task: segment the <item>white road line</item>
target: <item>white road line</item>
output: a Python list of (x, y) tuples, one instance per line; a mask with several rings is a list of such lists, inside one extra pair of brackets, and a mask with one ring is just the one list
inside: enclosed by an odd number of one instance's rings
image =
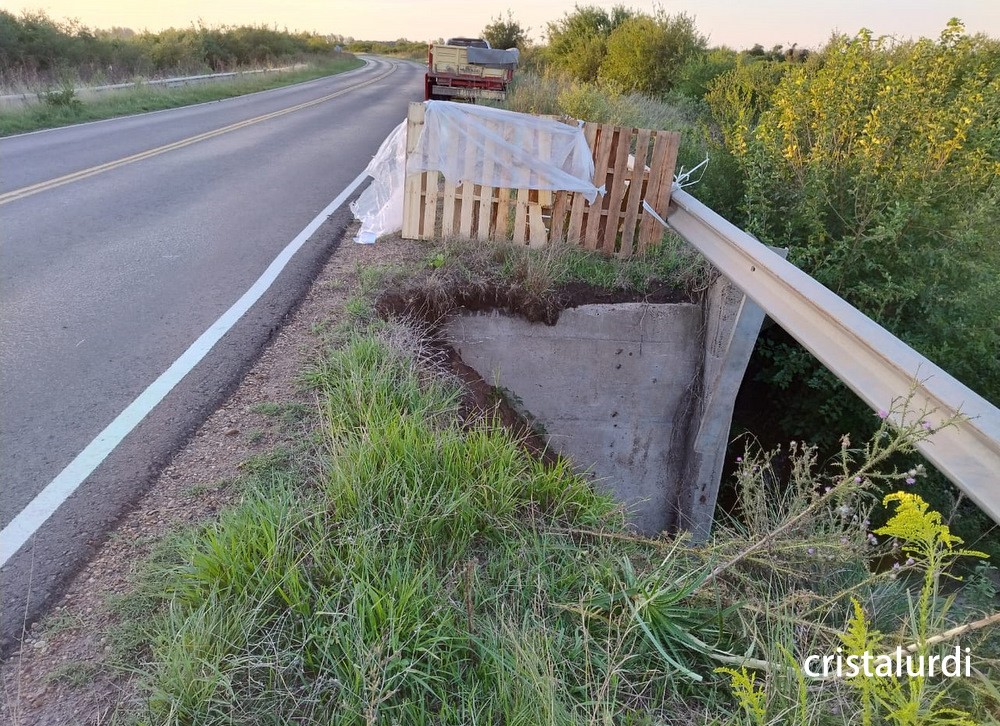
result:
[(366, 173), (362, 172), (284, 248), (252, 286), (222, 315), (178, 358), (74, 458), (0, 533), (0, 567), (4, 566), (116, 447), (153, 409), (210, 351), (216, 344), (270, 287), (294, 255), (333, 212), (338, 209), (366, 178)]

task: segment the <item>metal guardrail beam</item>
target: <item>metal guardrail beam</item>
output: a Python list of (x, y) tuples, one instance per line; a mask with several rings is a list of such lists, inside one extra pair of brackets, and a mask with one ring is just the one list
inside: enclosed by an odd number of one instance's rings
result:
[(960, 414), (966, 417), (956, 425), (941, 429), (917, 446), (921, 453), (996, 522), (1000, 523), (1000, 410), (798, 268), (682, 190), (674, 190), (666, 224), (700, 251), (707, 259), (872, 408), (888, 410), (895, 401), (913, 394), (910, 407), (912, 411), (933, 410), (932, 424)]

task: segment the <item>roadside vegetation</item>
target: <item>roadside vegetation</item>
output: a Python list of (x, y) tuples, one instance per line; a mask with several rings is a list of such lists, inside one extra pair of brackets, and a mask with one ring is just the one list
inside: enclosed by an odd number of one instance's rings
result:
[(426, 61), (428, 44), (422, 41), (412, 41), (401, 39), (394, 41), (370, 41), (349, 39), (346, 43), (346, 51), (353, 53), (369, 53), (419, 61)]
[(278, 65), (287, 65), (317, 56), (329, 56), (340, 43), (338, 36), (321, 36), (315, 33), (293, 32), (260, 26), (210, 27), (200, 24), (185, 28), (172, 28), (158, 32), (137, 32), (128, 28), (93, 29), (74, 21), (57, 21), (40, 12), (26, 12), (18, 16), (0, 9), (0, 87), (9, 92), (63, 84), (94, 85), (129, 81), (133, 79), (220, 72)]
[[(126, 28), (94, 30), (73, 22), (59, 23), (40, 13), (24, 13), (19, 17), (0, 9), (0, 94), (26, 94), (37, 98), (37, 103), (0, 109), (0, 136), (222, 99), (314, 79), (359, 67), (362, 61), (342, 52), (336, 38), (256, 27), (170, 29), (157, 33), (137, 33)], [(281, 67), (274, 73), (249, 73), (230, 80), (170, 88), (145, 83), (157, 78), (235, 71), (253, 71)], [(132, 87), (94, 95), (79, 92), (79, 88), (128, 82)]]
[(319, 61), (305, 67), (280, 72), (242, 76), (235, 79), (206, 84), (175, 87), (152, 86), (137, 83), (134, 87), (112, 92), (85, 102), (78, 98), (72, 89), (48, 92), (42, 95), (43, 103), (0, 113), (0, 136), (25, 132), (184, 106), (235, 97), (324, 77), (360, 67), (363, 61), (346, 55), (336, 59)]
[[(130, 722), (155, 724), (270, 723), (718, 723), (972, 723), (1000, 709), (993, 683), (1000, 644), (988, 626), (995, 591), (986, 575), (972, 575), (959, 602), (950, 596), (947, 574), (956, 560), (978, 561), (909, 488), (922, 469), (892, 471), (893, 457), (912, 458), (915, 441), (933, 434), (915, 411), (900, 430), (883, 421), (871, 443), (856, 446), (844, 438), (837, 458), (821, 466), (814, 448), (793, 443), (779, 452), (749, 448), (737, 464), (740, 516), (722, 519), (712, 541), (697, 546), (681, 537), (643, 538), (630, 531), (620, 508), (559, 460), (542, 463), (488, 408), (471, 414), (461, 406), (462, 388), (446, 367), (426, 327), (376, 314), (377, 300), (394, 291), (482, 281), (484, 253), (477, 247), (454, 243), (429, 249), (419, 268), (362, 269), (349, 323), (326, 333), (329, 348), (302, 376), (316, 398), (316, 412), (294, 448), (247, 462), (241, 502), (214, 521), (175, 534), (139, 572), (135, 592), (118, 605), (124, 617), (116, 639), (124, 667), (135, 674), (142, 696)], [(798, 666), (808, 654), (886, 652), (915, 643), (919, 652), (951, 652), (950, 628), (971, 622), (961, 642), (974, 653), (972, 678), (952, 680), (805, 679)], [(581, 253), (496, 248), (509, 287), (549, 292), (568, 282), (649, 285), (648, 272)], [(778, 485), (771, 463), (778, 457), (790, 460), (794, 474), (787, 486)], [(872, 532), (870, 512), (885, 509), (891, 516), (885, 527)], [(904, 490), (880, 501), (875, 484)]]

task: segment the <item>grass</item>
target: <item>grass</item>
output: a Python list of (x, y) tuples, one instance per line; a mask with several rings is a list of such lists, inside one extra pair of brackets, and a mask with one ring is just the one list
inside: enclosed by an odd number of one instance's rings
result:
[(307, 68), (272, 74), (260, 74), (231, 81), (171, 88), (140, 85), (133, 89), (116, 92), (85, 102), (75, 97), (71, 90), (47, 94), (46, 98), (51, 100), (23, 108), (0, 112), (0, 137), (14, 134), (189, 105), (238, 96), (302, 82), (347, 71), (362, 66), (362, 61), (352, 57), (315, 62)]
[(42, 631), (45, 637), (54, 637), (62, 633), (76, 630), (82, 625), (82, 621), (79, 616), (65, 612), (60, 612), (45, 618), (42, 624)]
[[(738, 467), (739, 514), (719, 521), (713, 540), (698, 546), (684, 538), (636, 536), (618, 505), (573, 471), (566, 460), (543, 464), (488, 415), (462, 420), (458, 383), (439, 368), (421, 328), (373, 316), (373, 296), (436, 275), (439, 285), (491, 279), (544, 292), (562, 280), (643, 286), (677, 263), (654, 257), (638, 264), (604, 260), (565, 250), (534, 251), (454, 243), (432, 248), (418, 270), (387, 268), (359, 273), (358, 314), (302, 377), (319, 404), (289, 444), (251, 458), (241, 468), (241, 501), (212, 521), (173, 533), (142, 566), (131, 593), (114, 601), (121, 623), (111, 638), (118, 667), (135, 677), (140, 696), (131, 724), (313, 723), (334, 724), (659, 724), (862, 723), (888, 720), (848, 682), (803, 682), (797, 667), (807, 653), (831, 653), (842, 644), (853, 598), (861, 603), (870, 628), (884, 633), (884, 650), (933, 634), (915, 632), (914, 606), (927, 582), (940, 580), (944, 570), (923, 572), (921, 555), (899, 569), (870, 564), (905, 560), (905, 540), (871, 543), (867, 523), (874, 483), (899, 483), (909, 473), (882, 470), (891, 456), (912, 452), (915, 439), (932, 434), (917, 424), (897, 431), (885, 423), (876, 439), (861, 447), (845, 444), (839, 460), (821, 468), (812, 448), (797, 444), (779, 453), (748, 449)], [(960, 683), (925, 683), (914, 698), (916, 718), (893, 723), (938, 723), (942, 705), (965, 709), (985, 722), (1000, 706), (995, 680), (1000, 638), (985, 629), (969, 641), (980, 676)], [(960, 601), (935, 590), (928, 598), (933, 633), (997, 609), (996, 590), (979, 581)], [(305, 414), (300, 407), (271, 400), (256, 410), (277, 419)], [(790, 466), (789, 488), (778, 492), (774, 466)], [(935, 548), (936, 563), (953, 556)]]

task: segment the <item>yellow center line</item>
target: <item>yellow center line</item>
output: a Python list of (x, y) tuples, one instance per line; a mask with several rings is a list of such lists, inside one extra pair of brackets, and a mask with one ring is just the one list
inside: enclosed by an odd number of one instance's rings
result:
[(98, 165), (50, 180), (0, 194), (0, 206), (35, 194), (88, 178), (126, 165), (178, 149), (265, 121), (321, 104), (350, 92), (377, 82), (389, 76), (396, 70), (397, 66), (393, 65), (387, 72), (379, 76), (322, 97), (290, 107), (239, 122), (113, 161)]

